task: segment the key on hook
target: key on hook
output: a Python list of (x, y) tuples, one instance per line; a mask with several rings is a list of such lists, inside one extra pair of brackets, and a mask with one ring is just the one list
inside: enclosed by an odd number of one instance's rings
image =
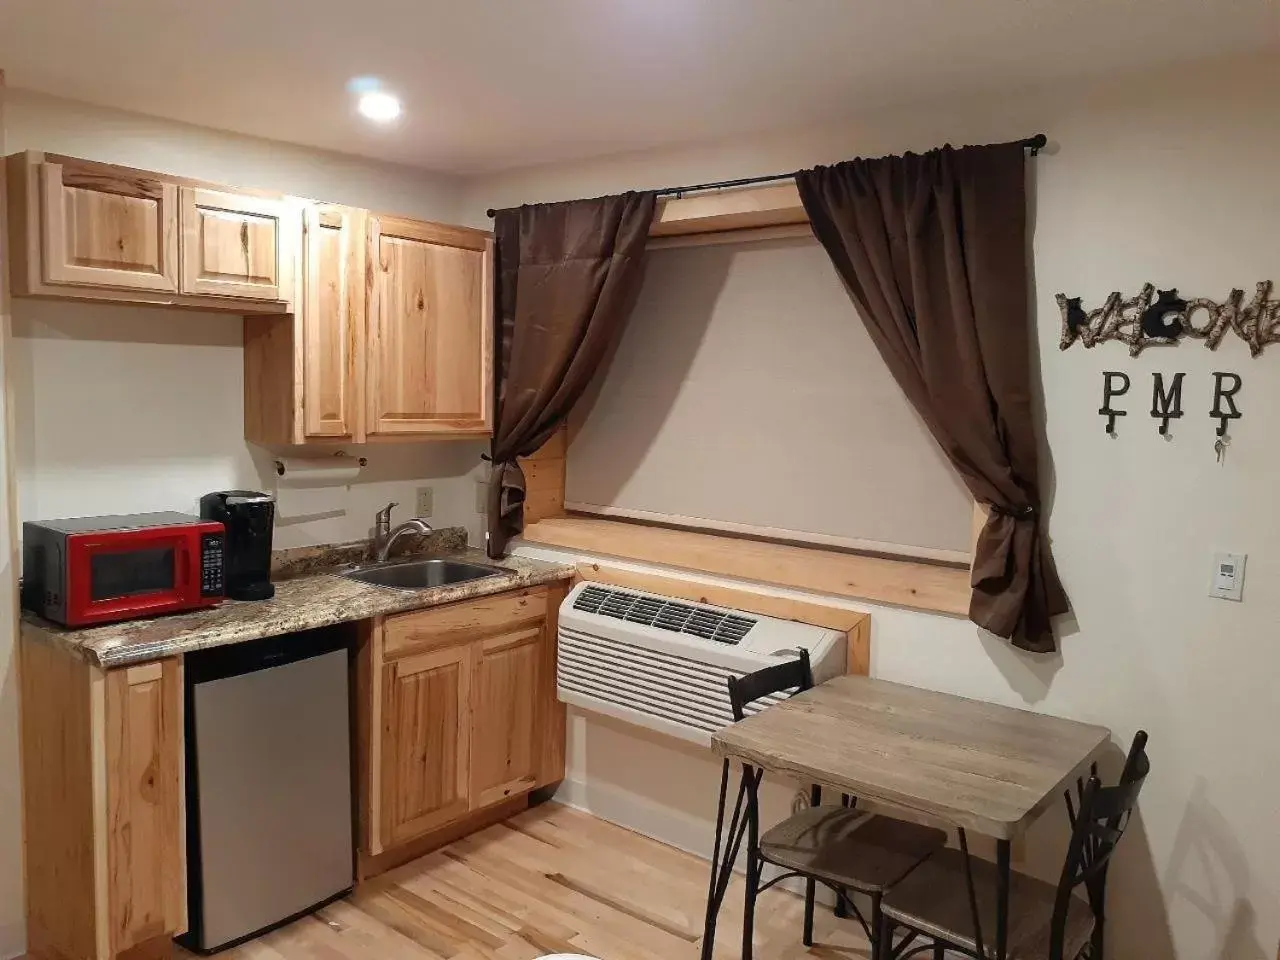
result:
[(1224, 436), (1217, 438), (1214, 445), (1214, 449), (1217, 457), (1217, 461), (1220, 465), (1224, 462), (1226, 450), (1230, 442), (1229, 436)]

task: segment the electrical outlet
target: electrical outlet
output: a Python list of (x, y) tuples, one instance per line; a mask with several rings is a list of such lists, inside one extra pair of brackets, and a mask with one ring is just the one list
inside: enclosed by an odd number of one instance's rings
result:
[(433, 504), (433, 488), (428, 486), (418, 488), (416, 492), (416, 509), (415, 516), (423, 518), (428, 518), (432, 516)]
[(484, 480), (477, 480), (476, 485), (475, 498), (476, 496), (475, 508), (477, 513), (482, 514), (487, 513), (488, 507), (488, 495), (489, 483)]

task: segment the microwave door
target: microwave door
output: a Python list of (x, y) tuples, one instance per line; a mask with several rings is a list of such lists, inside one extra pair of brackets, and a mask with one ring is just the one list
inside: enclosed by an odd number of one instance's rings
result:
[(189, 538), (184, 535), (152, 531), (115, 532), (109, 537), (97, 536), (78, 538), (68, 551), (68, 563), (74, 567), (70, 582), (77, 586), (69, 614), (78, 622), (87, 623), (118, 618), (122, 615), (145, 615), (173, 609), (188, 601), (193, 579)]

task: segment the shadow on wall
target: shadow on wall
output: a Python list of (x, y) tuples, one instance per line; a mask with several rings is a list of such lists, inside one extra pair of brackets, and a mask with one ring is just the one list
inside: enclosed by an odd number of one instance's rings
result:
[[(1173, 958), (1175, 954), (1167, 904), (1162, 895), (1148, 836), (1142, 817), (1141, 801), (1115, 853), (1108, 876), (1107, 913), (1107, 955), (1122, 958), (1136, 957)], [(1033, 825), (1027, 836), (1024, 862), (1016, 868), (1056, 885), (1062, 872), (1070, 836), (1070, 826), (1064, 799), (1060, 798)], [(1112, 743), (1099, 761), (1099, 776), (1104, 784), (1115, 784), (1119, 779), (1129, 747)], [(1154, 760), (1151, 778), (1145, 786), (1144, 796), (1161, 788), (1159, 760)], [(1073, 803), (1076, 798), (1076, 789), (1072, 788)]]
[[(1247, 854), (1231, 825), (1209, 799), (1209, 787), (1205, 777), (1197, 777), (1175, 838), (1164, 883), (1175, 913), (1200, 920), (1210, 941), (1210, 948), (1202, 955), (1213, 960), (1271, 960), (1274, 951), (1260, 942), (1252, 902), (1272, 902), (1274, 898), (1253, 889)], [(1190, 876), (1200, 877), (1198, 884), (1188, 880)]]

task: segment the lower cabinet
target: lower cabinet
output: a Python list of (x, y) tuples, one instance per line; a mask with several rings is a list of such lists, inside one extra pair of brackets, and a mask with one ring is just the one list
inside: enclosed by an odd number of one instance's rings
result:
[(368, 721), (362, 733), (362, 845), (365, 853), (376, 856), (454, 825), (492, 806), (563, 778), (564, 715), (555, 693), (555, 615), (565, 587), (555, 584), (373, 621), (361, 650), (361, 684), (369, 695)]
[(29, 956), (68, 960), (105, 960), (133, 950), (158, 953), (167, 950), (171, 937), (187, 930), (184, 851), (181, 664), (177, 658), (104, 672), (48, 644), (24, 639), (21, 644), (22, 721)]

